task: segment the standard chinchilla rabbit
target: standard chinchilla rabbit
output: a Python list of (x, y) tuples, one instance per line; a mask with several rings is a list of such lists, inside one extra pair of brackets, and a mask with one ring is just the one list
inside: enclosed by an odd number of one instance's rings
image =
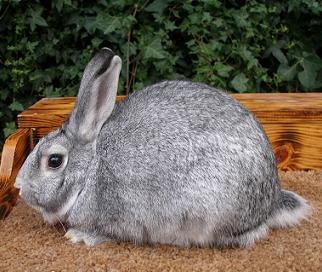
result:
[(229, 95), (204, 84), (187, 81), (164, 81), (134, 93), (120, 103), (115, 104), (121, 61), (110, 49), (103, 48), (94, 56), (85, 69), (74, 110), (61, 128), (49, 134), (40, 141), (26, 160), (17, 177), (15, 186), (20, 189), (20, 195), (28, 204), (38, 210), (48, 223), (64, 222), (68, 228), (66, 235), (72, 242), (84, 241), (88, 246), (104, 241), (132, 241), (136, 243), (160, 243), (187, 246), (191, 245), (223, 247), (228, 246), (248, 246), (266, 235), (270, 228), (293, 226), (308, 215), (310, 208), (304, 199), (293, 192), (281, 190), (274, 156), (269, 142), (261, 126), (251, 113)]

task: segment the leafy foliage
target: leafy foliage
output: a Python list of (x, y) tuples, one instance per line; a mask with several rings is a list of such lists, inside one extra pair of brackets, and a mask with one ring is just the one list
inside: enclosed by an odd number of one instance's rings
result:
[(14, 121), (17, 113), (42, 97), (75, 95), (84, 67), (94, 52), (100, 47), (107, 46), (124, 58), (119, 93), (128, 93), (160, 80), (186, 78), (207, 83), (213, 86), (237, 92), (263, 92), (316, 90), (322, 87), (322, 4), (314, 0), (259, 1), (232, 0), (222, 1), (216, 0), (186, 1), (164, 0), (110, 0), (90, 1), (63, 0), (45, 1), (0, 0), (0, 61), (1, 65), (0, 82), (0, 102), (1, 132), (0, 141), (15, 129)]

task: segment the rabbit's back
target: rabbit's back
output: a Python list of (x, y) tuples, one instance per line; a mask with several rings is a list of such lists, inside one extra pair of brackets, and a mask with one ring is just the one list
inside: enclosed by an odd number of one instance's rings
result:
[(113, 185), (123, 201), (125, 210), (140, 222), (146, 220), (172, 226), (184, 220), (189, 225), (189, 220), (216, 221), (218, 231), (222, 228), (230, 233), (247, 229), (257, 225), (268, 217), (278, 197), (279, 188), (274, 157), (268, 141), (259, 124), (249, 112), (229, 95), (203, 84), (184, 81), (165, 81), (135, 93), (117, 105), (107, 123), (103, 127), (97, 145), (97, 152), (104, 162), (103, 171), (117, 180)]

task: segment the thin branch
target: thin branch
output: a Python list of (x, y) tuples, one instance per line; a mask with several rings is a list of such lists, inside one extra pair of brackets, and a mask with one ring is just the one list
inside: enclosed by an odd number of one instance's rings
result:
[(139, 61), (142, 55), (142, 53), (141, 53), (135, 58), (135, 62), (132, 63), (135, 63), (132, 69), (130, 82), (130, 86), (133, 86), (134, 88), (135, 82), (136, 74)]
[[(130, 56), (130, 50), (131, 36), (132, 30), (131, 27), (127, 35), (127, 55), (126, 72), (126, 95), (129, 95), (131, 85), (130, 80), (130, 61), (131, 63)], [(138, 4), (135, 4), (134, 9), (132, 16), (135, 18), (137, 12), (139, 7)]]
[(142, 11), (149, 2), (151, 0), (146, 0), (142, 6), (141, 5), (140, 9), (138, 9), (139, 12)]
[(130, 95), (129, 94), (129, 89), (130, 85), (128, 84), (130, 84), (129, 79), (130, 81), (129, 76), (129, 70), (130, 58), (129, 54), (130, 56), (130, 47), (131, 33), (131, 29), (128, 33), (127, 38), (127, 55), (126, 72), (126, 96)]
[(8, 4), (4, 11), (0, 17), (0, 20), (2, 20), (6, 14), (10, 6), (11, 2), (11, 0), (9, 0)]

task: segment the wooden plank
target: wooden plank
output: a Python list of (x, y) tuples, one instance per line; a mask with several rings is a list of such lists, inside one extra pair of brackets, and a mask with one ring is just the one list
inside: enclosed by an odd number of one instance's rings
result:
[[(255, 94), (233, 94), (233, 96), (247, 107), (251, 111), (252, 111), (262, 124), (271, 142), (278, 160), (279, 169), (289, 170), (300, 169), (322, 169), (321, 153), (322, 137), (322, 93), (316, 93), (257, 93)], [(60, 126), (64, 120), (68, 117), (74, 105), (75, 101), (75, 97), (64, 97), (66, 98), (42, 99), (18, 116), (19, 128), (34, 128), (33, 133), (34, 144), (42, 137), (55, 128)], [(124, 100), (124, 96), (119, 96), (116, 101)]]
[(278, 164), (279, 170), (317, 170), (322, 169), (322, 122), (300, 122), (286, 124), (274, 123), (267, 123), (263, 124), (264, 129), (272, 145)]
[[(317, 111), (321, 113), (322, 109), (322, 93), (248, 93), (246, 94), (232, 94), (236, 99), (249, 106), (255, 111), (262, 111), (262, 110), (274, 112), (289, 111)], [(267, 104), (269, 101), (269, 107)]]
[(289, 123), (290, 119), (294, 122), (310, 120), (318, 120), (322, 121), (322, 93), (256, 93), (254, 94), (233, 94), (233, 96), (243, 104), (251, 111), (255, 114), (258, 119), (263, 123), (277, 122), (282, 123)]
[(60, 127), (40, 127), (38, 128), (32, 128), (30, 134), (31, 132), (31, 147), (30, 145), (31, 151), (33, 148), (38, 142), (41, 138), (45, 136), (49, 133), (59, 128)]
[(22, 165), (29, 153), (30, 140), (29, 133), (29, 129), (18, 129), (15, 133), (8, 137), (4, 145), (1, 159), (0, 170), (0, 219), (5, 218), (10, 212), (12, 208), (15, 204), (17, 199), (18, 190), (13, 187), (14, 182), (17, 174)]
[[(232, 95), (254, 113), (259, 120), (263, 123), (269, 123), (278, 121), (280, 123), (289, 123), (290, 119), (294, 122), (305, 121), (309, 119), (322, 121), (322, 93), (307, 93), (303, 94), (295, 93), (275, 93), (271, 94), (259, 93), (255, 94), (234, 94)], [(66, 97), (62, 98), (44, 98), (20, 114), (18, 116), (18, 124), (19, 128), (42, 127), (47, 127), (60, 126), (63, 121), (68, 117), (74, 105), (75, 101), (75, 97)], [(116, 100), (121, 101), (125, 96), (119, 96)]]
[[(64, 97), (60, 98), (44, 98), (37, 102), (33, 105), (18, 115), (17, 119), (19, 128), (41, 128), (48, 127), (46, 128), (55, 127), (59, 127), (69, 116), (74, 106), (75, 102), (75, 97)], [(125, 96), (118, 96), (116, 100), (118, 102), (125, 98)]]

